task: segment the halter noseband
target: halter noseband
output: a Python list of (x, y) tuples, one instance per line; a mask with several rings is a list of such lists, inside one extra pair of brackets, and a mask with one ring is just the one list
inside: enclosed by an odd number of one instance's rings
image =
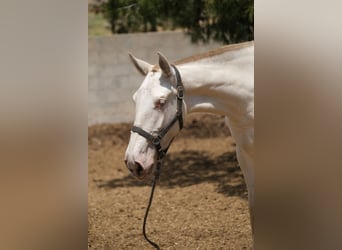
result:
[(180, 130), (183, 128), (183, 118), (182, 107), (184, 95), (184, 89), (179, 71), (178, 70), (175, 66), (171, 64), (172, 68), (175, 70), (176, 76), (177, 101), (177, 109), (175, 117), (171, 120), (167, 126), (161, 129), (156, 133), (150, 133), (146, 131), (139, 127), (135, 126), (132, 127), (131, 131), (137, 133), (143, 137), (147, 139), (147, 141), (151, 143), (156, 149), (158, 153), (158, 161), (160, 161), (166, 154), (168, 149), (171, 144), (171, 142), (166, 149), (162, 149), (161, 142), (163, 138), (176, 122), (178, 121)]

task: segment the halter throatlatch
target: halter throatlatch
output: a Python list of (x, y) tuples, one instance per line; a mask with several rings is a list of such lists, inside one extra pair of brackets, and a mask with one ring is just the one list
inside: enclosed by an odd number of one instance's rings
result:
[(171, 65), (175, 71), (176, 75), (177, 102), (177, 109), (175, 117), (171, 120), (167, 126), (159, 130), (159, 132), (155, 134), (150, 133), (137, 126), (133, 126), (131, 130), (136, 133), (147, 139), (147, 141), (153, 145), (156, 149), (157, 153), (157, 163), (154, 175), (151, 192), (147, 208), (145, 213), (143, 225), (143, 234), (145, 239), (154, 247), (159, 250), (159, 246), (148, 238), (146, 234), (146, 223), (149, 211), (151, 206), (155, 188), (156, 182), (159, 177), (162, 160), (166, 154), (171, 144), (173, 139), (171, 141), (169, 145), (164, 149), (163, 149), (161, 145), (161, 141), (163, 138), (176, 122), (178, 121), (180, 131), (183, 127), (183, 116), (182, 109), (184, 94), (184, 89), (179, 71), (174, 65)]

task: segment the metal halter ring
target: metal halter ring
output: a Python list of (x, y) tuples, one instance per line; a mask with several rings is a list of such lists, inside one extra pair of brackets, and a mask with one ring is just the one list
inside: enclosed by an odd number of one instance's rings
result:
[(156, 145), (160, 144), (160, 140), (159, 136), (154, 136), (152, 140), (151, 139), (152, 144)]
[(159, 133), (159, 131), (154, 131), (149, 135), (151, 135), (150, 140), (150, 141), (153, 145), (157, 145), (160, 144), (161, 139), (162, 139)]

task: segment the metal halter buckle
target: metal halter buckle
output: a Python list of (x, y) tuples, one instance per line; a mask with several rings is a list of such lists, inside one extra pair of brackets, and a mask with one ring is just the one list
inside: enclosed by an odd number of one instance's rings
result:
[(179, 99), (183, 99), (184, 95), (184, 90), (183, 86), (177, 86), (177, 96)]

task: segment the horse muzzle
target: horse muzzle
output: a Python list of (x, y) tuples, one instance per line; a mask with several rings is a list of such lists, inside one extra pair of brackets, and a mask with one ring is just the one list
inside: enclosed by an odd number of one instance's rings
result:
[(125, 163), (127, 167), (133, 176), (140, 180), (143, 180), (150, 176), (150, 175), (152, 172), (154, 164), (143, 164), (142, 161), (132, 161), (125, 159)]

